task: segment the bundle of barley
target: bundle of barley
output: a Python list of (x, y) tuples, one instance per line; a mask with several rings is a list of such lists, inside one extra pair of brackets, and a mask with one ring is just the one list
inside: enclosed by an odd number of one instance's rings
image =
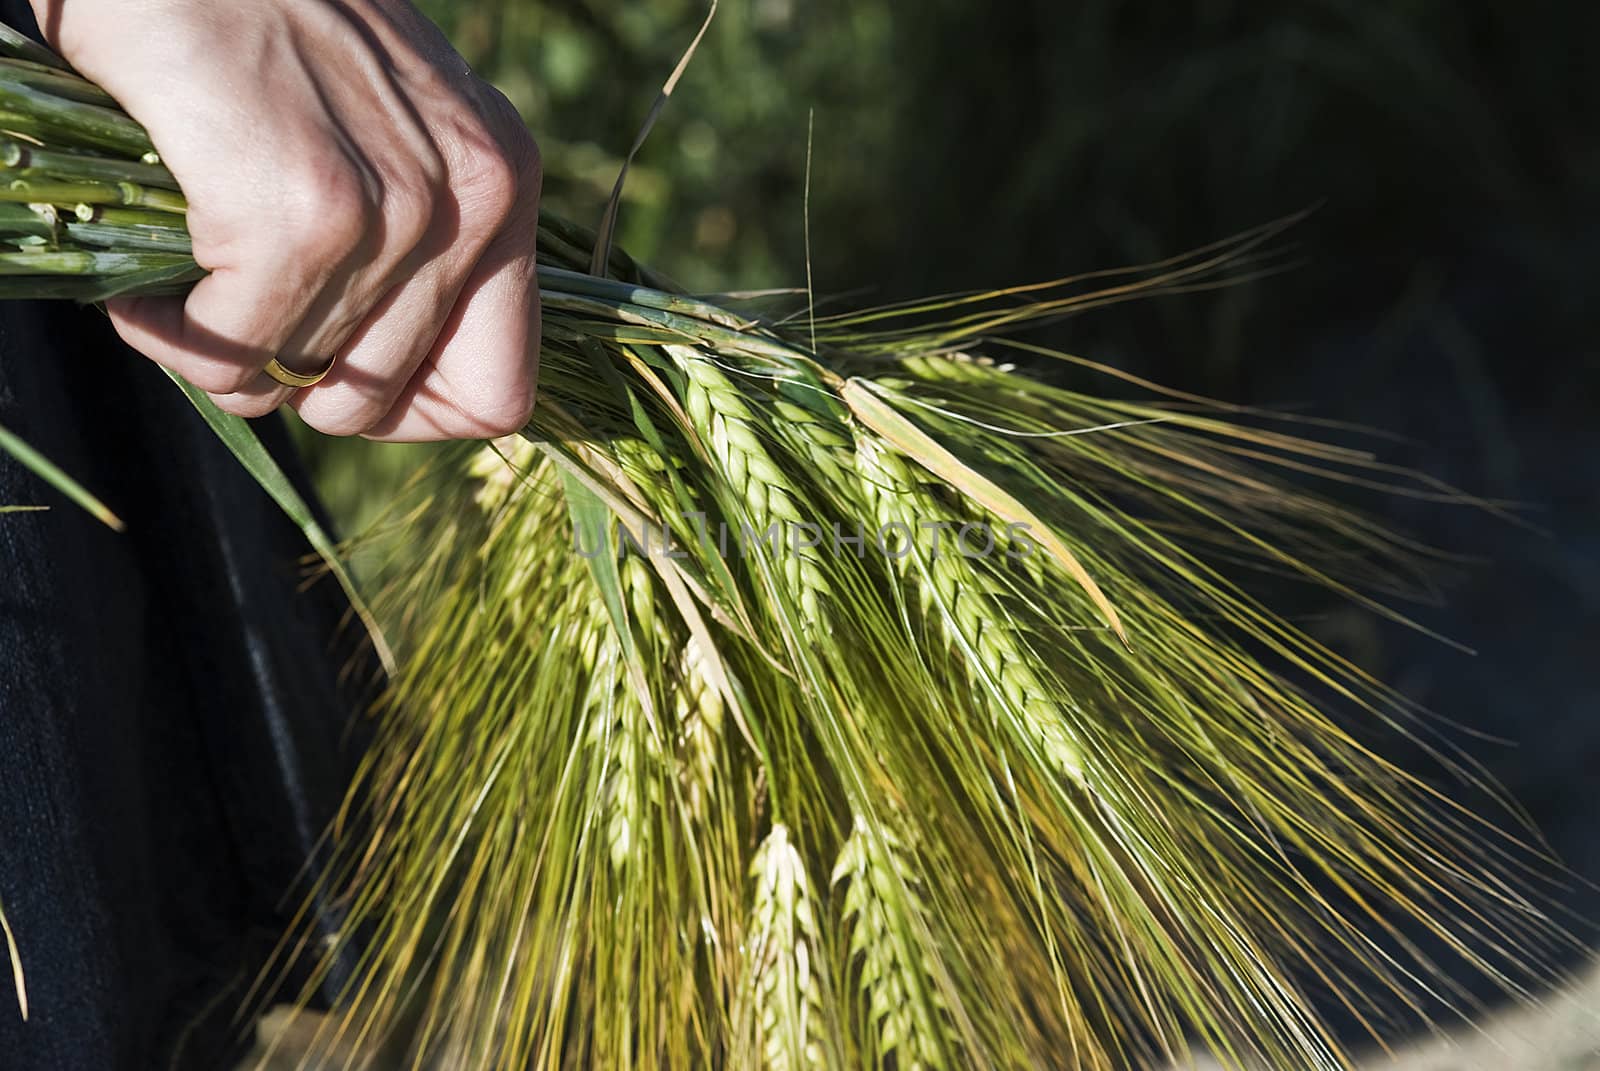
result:
[[(399, 668), (361, 784), (337, 882), (350, 898), (349, 946), (362, 959), (324, 1041), (365, 1050), (404, 1029), (417, 1064), (444, 1067), (1067, 1067), (1113, 1070), (1185, 1057), (1196, 1039), (1231, 1065), (1331, 1069), (1349, 1059), (1316, 1010), (1334, 999), (1380, 1036), (1394, 1012), (1463, 992), (1399, 927), (1406, 918), (1509, 988), (1519, 977), (1491, 947), (1534, 959), (1555, 931), (1513, 881), (1511, 856), (1449, 798), (1369, 751), (1312, 697), (1332, 698), (1354, 717), (1407, 722), (1405, 703), (1253, 600), (1232, 578), (1245, 561), (1347, 592), (1356, 569), (1409, 569), (1415, 552), (1371, 522), (1275, 475), (1404, 482), (1356, 453), (1291, 437), (1184, 396), (1116, 401), (1058, 389), (996, 361), (1022, 348), (1005, 329), (1134, 295), (1210, 285), (1255, 254), (1267, 231), (1147, 269), (1043, 287), (807, 321), (679, 294), (619, 253), (592, 276), (593, 236), (549, 217), (539, 229), (544, 326), (541, 403), (523, 437), (480, 449), (397, 505), (374, 539), (388, 551), (375, 606), (396, 643)], [(183, 288), (201, 274), (188, 254), (181, 197), (142, 132), (93, 87), (32, 55), (0, 61), (1, 294), (79, 298)]]

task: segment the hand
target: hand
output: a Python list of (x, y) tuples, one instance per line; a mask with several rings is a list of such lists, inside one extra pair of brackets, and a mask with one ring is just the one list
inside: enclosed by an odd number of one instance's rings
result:
[[(434, 26), (402, 0), (33, 0), (47, 38), (77, 69), (106, 88), (143, 125), (190, 201), (189, 225), (197, 261), (211, 272), (186, 298), (118, 299), (109, 311), (124, 340), (212, 395), (225, 410), (244, 416), (264, 415), (288, 399), (310, 425), (328, 433), (400, 441), (490, 437), (518, 431), (532, 410), (537, 374), (539, 312), (534, 256), (540, 165), (536, 147), (509, 101), (472, 74)], [(336, 354), (338, 363), (320, 384), (298, 391), (280, 386), (261, 371), (274, 355), (293, 371), (314, 371)]]

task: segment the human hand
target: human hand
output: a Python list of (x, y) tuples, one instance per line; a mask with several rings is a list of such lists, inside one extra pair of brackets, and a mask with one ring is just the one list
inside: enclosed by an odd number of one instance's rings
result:
[[(188, 221), (197, 261), (211, 272), (186, 298), (128, 298), (110, 302), (112, 321), (128, 343), (212, 395), (223, 409), (244, 416), (262, 415), (288, 400), (310, 425), (328, 433), (400, 441), (490, 437), (517, 431), (531, 412), (537, 377), (539, 315), (534, 256), (540, 165), (537, 148), (508, 100), (474, 76), (433, 25), (402, 0), (32, 0), (47, 38), (82, 74), (100, 83), (145, 127), (190, 201)], [(312, 372), (337, 354), (333, 369), (318, 385), (296, 391), (279, 385), (261, 371), (274, 356), (292, 371)]]

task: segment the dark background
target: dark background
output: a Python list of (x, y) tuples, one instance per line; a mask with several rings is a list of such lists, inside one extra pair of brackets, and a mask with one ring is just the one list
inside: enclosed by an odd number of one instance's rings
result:
[[(1405, 440), (1369, 440), (1384, 456), (1483, 496), (1521, 500), (1530, 530), (1477, 510), (1395, 499), (1362, 501), (1430, 543), (1480, 560), (1454, 571), (1443, 603), (1405, 609), (1479, 653), (1473, 656), (1297, 590), (1271, 594), (1272, 602), (1422, 704), (1490, 739), (1453, 733), (1524, 805), (1579, 878), (1600, 882), (1600, 683), (1600, 343), (1600, 309), (1591, 275), (1600, 249), (1600, 92), (1589, 62), (1600, 36), (1598, 5), (1554, 2), (1013, 0), (725, 0), (718, 24), (641, 157), (624, 207), (622, 243), (692, 287), (718, 289), (804, 284), (806, 124), (814, 116), (810, 227), (817, 289), (861, 304), (1052, 278), (1079, 271), (1159, 259), (1310, 207), (1316, 210), (1278, 241), (1295, 254), (1293, 270), (1219, 291), (1111, 307), (1052, 328), (1042, 340), (1190, 391), (1398, 432)], [(689, 0), (436, 0), (425, 4), (471, 61), (506, 89), (542, 140), (548, 169), (546, 204), (579, 221), (595, 221), (635, 126), (705, 10)], [(371, 472), (399, 463), (355, 448), (318, 452), (325, 488), (348, 518), (365, 509), (353, 487), (382, 488)], [(1557, 894), (1570, 909), (1600, 918), (1600, 898), (1581, 879)]]

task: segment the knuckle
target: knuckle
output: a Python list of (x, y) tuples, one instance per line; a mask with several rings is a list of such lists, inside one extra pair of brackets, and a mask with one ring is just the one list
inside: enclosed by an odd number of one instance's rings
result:
[(467, 137), (460, 146), (460, 161), (455, 182), (455, 193), (462, 206), (464, 219), (480, 221), (484, 230), (494, 234), (508, 221), (517, 207), (522, 193), (522, 177), (516, 162), (499, 141), (485, 131)]
[(542, 184), (542, 154), (537, 142), (527, 128), (519, 126), (517, 130), (517, 143), (519, 164), (523, 178), (524, 192), (537, 196)]
[(504, 133), (501, 140), (502, 152), (516, 172), (518, 179), (518, 193), (520, 197), (537, 199), (542, 183), (542, 156), (537, 141), (510, 103), (506, 102), (505, 107), (509, 115), (508, 121), (503, 125)]
[(431, 230), (443, 190), (442, 179), (424, 166), (419, 166), (409, 172), (397, 173), (386, 180), (384, 188), (384, 209), (387, 244), (407, 253), (421, 244)]
[(530, 152), (536, 157), (538, 151), (527, 124), (513, 102), (498, 87), (479, 81), (478, 86), (480, 106), (492, 125), (502, 132), (504, 142), (509, 148), (523, 152)]
[(521, 182), (515, 169), (502, 153), (496, 152), (480, 156), (473, 161), (471, 176), (465, 184), (465, 202), (487, 223), (492, 224), (489, 229), (495, 232), (509, 220), (518, 203)]
[(331, 254), (341, 256), (365, 241), (376, 221), (376, 209), (367, 184), (351, 168), (343, 166), (321, 168), (308, 165), (306, 172), (289, 180), (293, 192), (275, 225), (282, 227), (284, 235), (302, 249), (325, 250)]
[(312, 202), (314, 208), (324, 214), (362, 217), (370, 213), (371, 201), (367, 185), (353, 169), (341, 166), (330, 170), (321, 180)]

